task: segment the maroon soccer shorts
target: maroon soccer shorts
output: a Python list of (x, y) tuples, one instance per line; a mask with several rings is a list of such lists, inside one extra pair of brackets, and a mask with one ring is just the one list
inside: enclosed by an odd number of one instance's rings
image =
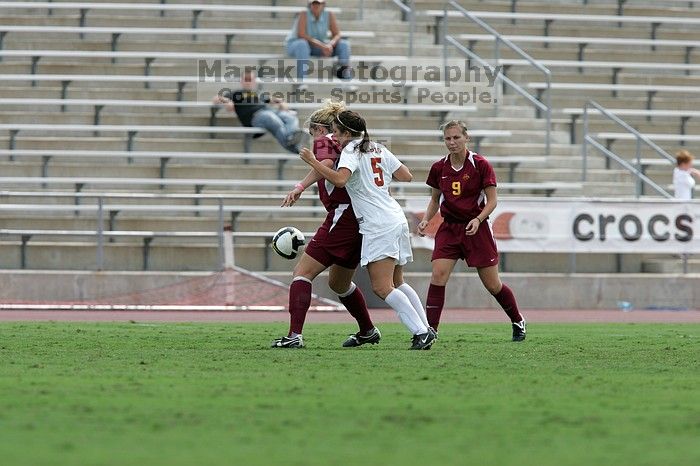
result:
[(349, 269), (354, 269), (359, 265), (362, 242), (362, 236), (359, 232), (359, 228), (354, 213), (351, 208), (343, 209), (342, 205), (329, 213), (324, 222), (319, 228), (314, 236), (309, 242), (305, 249), (305, 253), (326, 267), (336, 264)]
[(435, 244), (431, 260), (442, 259), (464, 259), (469, 267), (486, 267), (498, 264), (499, 258), (495, 242), (488, 222), (482, 222), (475, 235), (469, 236), (465, 234), (466, 223), (451, 223), (443, 222), (440, 226), (435, 237)]

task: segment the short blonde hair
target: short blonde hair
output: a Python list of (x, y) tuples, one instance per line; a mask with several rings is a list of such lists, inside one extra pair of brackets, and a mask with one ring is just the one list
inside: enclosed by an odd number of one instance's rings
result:
[(330, 99), (326, 99), (321, 107), (310, 115), (306, 122), (306, 125), (317, 124), (326, 126), (330, 128), (337, 115), (346, 110), (346, 106), (344, 101), (334, 101)]
[(466, 122), (459, 120), (451, 120), (441, 125), (439, 129), (444, 133), (447, 130), (454, 127), (459, 127), (465, 137), (468, 137), (468, 131)]
[(676, 161), (678, 166), (679, 166), (686, 163), (694, 161), (694, 157), (689, 151), (685, 150), (681, 150), (677, 152), (676, 157)]

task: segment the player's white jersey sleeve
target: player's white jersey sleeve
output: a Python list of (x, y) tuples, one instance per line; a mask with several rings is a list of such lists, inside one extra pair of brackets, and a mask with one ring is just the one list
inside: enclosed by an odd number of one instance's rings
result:
[(384, 147), (382, 147), (382, 162), (386, 165), (386, 169), (389, 173), (389, 178), (393, 177), (393, 173), (399, 169), (402, 164), (396, 156), (390, 151)]
[(357, 169), (359, 164), (359, 160), (358, 153), (354, 151), (343, 150), (339, 159), (338, 165), (338, 169), (343, 168), (347, 168), (353, 174)]

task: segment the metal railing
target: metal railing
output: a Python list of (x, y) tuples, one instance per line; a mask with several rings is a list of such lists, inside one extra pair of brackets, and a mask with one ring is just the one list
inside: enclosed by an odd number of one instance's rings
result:
[(402, 21), (409, 21), (409, 32), (408, 51), (407, 55), (410, 57), (413, 56), (413, 48), (415, 28), (415, 9), (413, 0), (391, 0), (402, 12)]
[[(157, 237), (177, 236), (186, 237), (217, 237), (218, 243), (219, 268), (223, 269), (225, 261), (224, 252), (224, 209), (223, 199), (219, 197), (217, 206), (208, 206), (215, 210), (218, 221), (218, 227), (217, 232), (151, 232), (147, 231), (139, 232), (124, 232), (120, 235), (112, 230), (113, 218), (110, 205), (106, 205), (103, 196), (96, 194), (96, 205), (63, 206), (71, 209), (77, 209), (76, 213), (80, 211), (87, 211), (96, 213), (96, 227), (94, 231), (67, 231), (56, 232), (63, 235), (92, 236), (96, 238), (96, 271), (105, 270), (105, 237), (112, 239), (116, 236), (139, 236), (143, 238), (143, 270), (149, 270), (150, 256), (150, 246), (153, 239)], [(29, 233), (21, 233), (22, 242), (21, 251), (21, 269), (26, 267), (26, 250), (27, 244), (33, 235)], [(109, 217), (110, 228), (105, 231), (105, 209)], [(54, 212), (58, 206), (46, 205), (45, 212)], [(0, 229), (0, 236), (13, 234), (12, 230)], [(128, 193), (119, 197), (129, 198)], [(153, 210), (157, 211), (158, 207), (156, 205)]]
[[(500, 59), (500, 47), (502, 43), (528, 62), (539, 71), (543, 73), (547, 85), (544, 103), (533, 96), (522, 87), (509, 78), (503, 73), (497, 73), (496, 78), (509, 86), (533, 105), (537, 110), (537, 119), (544, 111), (546, 122), (545, 151), (546, 155), (550, 155), (551, 135), (551, 81), (552, 75), (549, 69), (542, 65), (508, 39), (504, 37), (488, 24), (464, 8), (455, 1), (451, 0), (445, 4), (443, 16), (442, 40), (443, 46), (443, 65), (446, 70), (448, 58), (447, 48), (450, 43), (463, 54), (476, 61), (482, 66), (490, 66), (488, 62), (466, 47), (453, 37), (449, 35), (448, 7), (451, 6), (473, 22), (489, 33), (494, 36), (494, 66), (497, 67)], [(498, 95), (495, 100), (496, 114), (498, 111)]]
[[(632, 174), (635, 178), (635, 190), (637, 199), (644, 193), (644, 184), (649, 185), (652, 189), (665, 198), (674, 198), (671, 194), (645, 175), (642, 170), (641, 153), (642, 143), (670, 162), (675, 162), (674, 158), (648, 138), (595, 101), (590, 100), (584, 105), (583, 112), (582, 170), (582, 181), (587, 181), (588, 159), (588, 148), (589, 144), (597, 149), (605, 156), (607, 160), (612, 159)], [(631, 134), (635, 135), (636, 145), (635, 157), (636, 166), (614, 153), (595, 139), (589, 132), (589, 107), (593, 108), (602, 115), (620, 126)]]

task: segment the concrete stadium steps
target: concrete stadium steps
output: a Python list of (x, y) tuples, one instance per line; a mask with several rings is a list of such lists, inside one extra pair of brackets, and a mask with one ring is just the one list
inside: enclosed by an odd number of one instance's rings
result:
[[(665, 70), (661, 71), (655, 70), (645, 70), (643, 71), (635, 71), (619, 72), (617, 80), (618, 84), (629, 84), (686, 86), (700, 86), (700, 74), (694, 72), (690, 75), (686, 75), (684, 71)], [(594, 72), (580, 73), (576, 67), (569, 70), (559, 68), (554, 71), (556, 82), (597, 84), (610, 84), (612, 80), (612, 69), (602, 70), (598, 69)], [(510, 69), (507, 75), (513, 79), (517, 79), (516, 82), (543, 82), (542, 74), (520, 68), (515, 70)]]
[[(612, 22), (598, 25), (590, 23), (574, 24), (570, 22), (555, 21), (550, 25), (549, 33), (550, 37), (601, 37), (619, 39), (650, 39), (650, 27), (646, 25), (639, 25), (627, 24), (620, 28)], [(510, 20), (500, 21), (490, 19), (485, 21), (497, 30), (499, 34), (507, 36), (544, 36), (544, 21), (518, 21), (515, 25), (511, 24)], [(690, 27), (673, 26), (661, 26), (657, 31), (656, 38), (666, 40), (700, 40), (700, 30)], [(449, 34), (455, 36), (459, 34), (485, 34), (484, 30), (468, 20), (458, 23), (450, 19), (449, 26)], [(542, 43), (534, 42), (527, 43), (515, 41), (516, 44), (528, 53), (532, 47), (536, 48), (543, 47)], [(433, 34), (435, 20), (424, 21), (421, 27)], [(665, 50), (673, 50), (674, 47), (665, 46), (659, 47), (653, 52), (648, 44), (646, 50), (653, 54)], [(606, 46), (590, 44), (586, 48), (585, 56), (589, 50), (595, 50)], [(549, 44), (549, 48), (562, 47), (568, 47), (563, 44)], [(631, 50), (635, 51), (641, 50), (645, 47), (641, 45)], [(493, 55), (493, 47), (488, 52), (487, 58)], [(463, 44), (468, 45), (468, 40), (460, 39)], [(482, 40), (476, 43), (483, 45)], [(545, 6), (545, 11), (549, 10)]]
[[(618, 47), (589, 45), (585, 51), (585, 59), (595, 61), (685, 63), (685, 49), (681, 47), (657, 47), (656, 51), (650, 51), (649, 46), (638, 46), (622, 50)], [(161, 52), (225, 53), (225, 40), (221, 39), (205, 39), (195, 42), (171, 39), (165, 40), (157, 36), (150, 40), (135, 40), (126, 36), (119, 41), (118, 51), (140, 51), (145, 52), (154, 50), (153, 43), (157, 41), (157, 50)], [(5, 40), (5, 48), (9, 50), (64, 50), (109, 51), (111, 46), (108, 38), (100, 40), (78, 39), (68, 41), (57, 38), (52, 41), (47, 38), (40, 40), (33, 39), (29, 44), (20, 38), (11, 39), (15, 36), (10, 33)], [(381, 38), (367, 39), (351, 38), (352, 55), (389, 55), (400, 56), (407, 54), (407, 44), (403, 41), (394, 42)], [(577, 60), (579, 51), (577, 45), (551, 44), (547, 48), (527, 43), (520, 46), (535, 59), (548, 60)], [(248, 53), (253, 46), (258, 54), (285, 54), (282, 41), (260, 41), (242, 39), (231, 41), (229, 53)], [(414, 55), (437, 58), (442, 58), (442, 47), (420, 42), (414, 44)], [(484, 41), (477, 43), (473, 51), (483, 58), (489, 60), (493, 59), (493, 43)], [(522, 58), (508, 48), (502, 47), (500, 51), (500, 59)], [(40, 59), (38, 70), (42, 70), (43, 63), (60, 63), (60, 59), (48, 57)], [(463, 56), (452, 47), (447, 50), (449, 58), (465, 60)], [(168, 63), (185, 61), (162, 58), (155, 62)], [(12, 57), (2, 60), (28, 62), (28, 59)], [(72, 61), (87, 63), (92, 59), (73, 58)], [(98, 63), (108, 60), (101, 59), (94, 59)], [(468, 45), (468, 40), (461, 40), (464, 45)], [(72, 37), (69, 33), (61, 36)]]
[[(645, 117), (637, 117), (633, 118), (625, 116), (623, 120), (641, 133), (668, 134), (679, 134), (680, 126), (680, 117), (668, 118), (654, 118), (651, 122), (647, 122)], [(602, 121), (589, 120), (588, 126), (590, 133), (606, 132), (610, 130), (610, 119), (606, 122)], [(691, 118), (686, 124), (686, 134), (700, 134), (700, 120)], [(580, 141), (583, 133), (582, 123), (577, 122), (576, 133), (577, 141)], [(615, 145), (622, 144), (621, 141)]]
[[(553, 108), (583, 108), (583, 105), (589, 100), (594, 100), (601, 105), (606, 106), (601, 102), (607, 102), (610, 107), (617, 106), (617, 102), (629, 99), (633, 101), (636, 105), (631, 106), (629, 101), (627, 108), (632, 108), (645, 109), (647, 105), (647, 93), (644, 91), (619, 91), (618, 96), (612, 99), (607, 99), (612, 96), (610, 91), (600, 90), (585, 91), (587, 94), (574, 95), (567, 99), (566, 92), (583, 92), (581, 91), (552, 90), (552, 101), (563, 106)], [(683, 94), (678, 92), (670, 93), (660, 92), (653, 97), (652, 105), (652, 109), (657, 110), (663, 109), (680, 110), (687, 110), (696, 109), (700, 99), (700, 92)]]
[[(147, 16), (131, 16), (120, 13), (109, 15), (95, 11), (88, 15), (85, 26), (94, 27), (147, 27), (170, 28), (191, 28), (192, 14), (176, 16), (169, 14), (162, 16), (151, 14)], [(52, 26), (77, 27), (79, 22), (79, 13), (47, 16), (26, 14), (18, 14), (14, 13), (3, 16), (3, 24), (10, 25)], [(244, 19), (239, 16), (223, 18), (211, 16), (206, 16), (203, 12), (198, 19), (198, 28), (207, 28), (222, 29), (227, 28), (236, 29), (251, 28), (251, 19)], [(266, 16), (253, 18), (254, 27), (262, 29), (291, 29), (292, 22), (291, 17), (288, 21), (284, 18), (276, 19)], [(397, 21), (385, 21), (381, 28), (371, 29), (377, 34), (406, 33), (409, 27), (408, 23)], [(359, 20), (354, 17), (348, 17), (341, 20), (341, 31), (361, 31), (368, 30), (368, 22), (364, 20)], [(432, 44), (432, 36), (426, 32), (416, 37), (424, 35)], [(87, 39), (98, 35), (85, 35)], [(197, 40), (202, 40), (206, 36), (198, 36)], [(279, 37), (281, 42), (285, 37)]]
[[(167, 170), (167, 179), (187, 178), (208, 179), (277, 179), (277, 164), (255, 165), (197, 163), (193, 162), (189, 164), (177, 163), (169, 164)], [(114, 177), (137, 178), (159, 178), (159, 165), (145, 163), (90, 163), (83, 161), (70, 163), (61, 161), (50, 164), (47, 170), (47, 176), (58, 177)], [(515, 172), (515, 182), (578, 181), (581, 174), (574, 169), (570, 160), (568, 168), (551, 168), (547, 167), (529, 168), (519, 167)], [(4, 176), (42, 176), (42, 163), (15, 162), (0, 161), (0, 169)], [(591, 170), (590, 176), (594, 179), (602, 181), (630, 182), (633, 180), (625, 176), (626, 172), (602, 169)], [(299, 161), (288, 163), (284, 172), (286, 180), (301, 180), (308, 171), (308, 166)], [(413, 174), (415, 182), (423, 183), (427, 177), (431, 162), (405, 161)], [(507, 182), (509, 175), (509, 168), (504, 166), (494, 167), (498, 181)], [(146, 192), (162, 192), (156, 187), (150, 186)], [(206, 193), (211, 193), (215, 190), (205, 188)], [(232, 189), (228, 191), (244, 191), (241, 189)], [(183, 188), (179, 188), (176, 192), (183, 192)], [(183, 205), (187, 202), (177, 202)], [(246, 204), (255, 204), (247, 201)], [(171, 189), (165, 192), (175, 191)]]
[[(571, 94), (568, 96), (562, 91), (553, 91), (552, 96), (552, 104), (553, 108), (582, 108), (587, 101), (594, 100), (606, 108), (623, 108), (638, 109), (642, 110), (647, 108), (647, 99), (646, 94), (629, 92), (618, 92), (618, 97), (611, 97), (610, 91), (599, 91), (583, 94)], [(700, 93), (696, 94), (683, 94), (676, 93), (674, 98), (672, 94), (657, 94), (653, 99), (652, 109), (657, 110), (697, 110), (700, 99)]]
[[(507, 142), (497, 142), (485, 141), (481, 143), (481, 148), (479, 152), (484, 154), (486, 157), (491, 156), (514, 155), (542, 155), (544, 151), (544, 144), (524, 143), (519, 143), (515, 137)], [(581, 150), (579, 146), (575, 146), (568, 144), (561, 144), (555, 143), (550, 146), (551, 151), (551, 155), (563, 157), (568, 156), (580, 156)], [(427, 154), (434, 153), (438, 155), (445, 155), (444, 146), (443, 144), (438, 152), (423, 152)]]
[[(209, 108), (193, 109), (183, 109), (182, 113), (177, 113), (175, 108), (154, 113), (154, 109), (130, 107), (125, 111), (115, 107), (103, 109), (100, 113), (100, 124), (107, 125), (154, 125), (152, 124), (179, 126), (209, 126), (210, 114)], [(31, 112), (7, 109), (3, 106), (0, 110), (0, 120), (15, 123), (42, 124), (52, 123), (93, 125), (94, 111), (79, 111), (70, 110), (63, 112)], [(439, 118), (426, 116), (427, 112), (412, 112), (408, 118), (402, 115), (402, 111), (396, 111), (394, 116), (383, 112), (376, 114), (364, 112), (370, 131), (374, 128), (388, 129), (392, 128), (411, 129), (437, 129), (440, 123)], [(240, 121), (227, 111), (221, 111), (217, 117), (217, 126), (230, 126), (237, 127), (241, 126)], [(519, 128), (512, 129), (533, 130), (544, 130), (544, 124), (533, 125), (532, 121), (522, 120)], [(488, 128), (481, 125), (477, 129), (504, 129), (513, 127), (506, 124), (489, 124)], [(299, 111), (299, 117), (301, 124), (310, 115), (311, 111)], [(57, 110), (61, 106), (51, 105)], [(210, 138), (205, 133), (204, 138)]]
[[(208, 126), (210, 121), (210, 108), (185, 108), (179, 113), (174, 109), (166, 109), (159, 113), (150, 108), (109, 106), (102, 109), (100, 113), (100, 125), (151, 125), (158, 121), (158, 125), (189, 126)], [(94, 120), (94, 111), (91, 105), (85, 106), (71, 106), (61, 113), (59, 104), (52, 104), (41, 109), (18, 105), (8, 105), (0, 107), (0, 121), (16, 123), (41, 124), (51, 123), (92, 125)], [(371, 135), (372, 129), (437, 129), (441, 123), (440, 118), (433, 116), (428, 112), (409, 111), (407, 116), (400, 110), (385, 111), (378, 108), (376, 112), (364, 111), (360, 112), (365, 116)], [(530, 132), (543, 133), (546, 128), (546, 120), (516, 117), (494, 117), (484, 118), (482, 113), (466, 112), (459, 117), (467, 121), (470, 130), (505, 130), (525, 136)], [(221, 110), (217, 115), (217, 127), (241, 126), (239, 121), (231, 113)], [(570, 124), (568, 119), (554, 119), (554, 123), (560, 126), (560, 130), (552, 133), (555, 140), (566, 141)], [(302, 124), (313, 111), (304, 109), (297, 112), (299, 119)], [(453, 112), (448, 114), (447, 118), (461, 113)], [(499, 115), (507, 115), (508, 111), (499, 111)], [(48, 109), (55, 110), (48, 114)]]
[[(612, 151), (617, 155), (629, 161), (636, 159), (636, 146), (634, 141), (616, 141), (612, 146)], [(657, 143), (657, 145), (673, 156), (678, 150), (684, 147), (680, 144), (680, 140), (677, 144), (672, 141), (662, 141)], [(641, 158), (655, 158), (660, 157), (653, 151), (642, 146)], [(600, 153), (594, 150), (596, 149), (591, 149), (589, 154)], [(687, 145), (686, 148), (693, 152), (692, 145)], [(605, 141), (599, 140), (600, 143), (605, 146)]]
[[(96, 243), (87, 241), (59, 242), (37, 240), (29, 240), (26, 250), (26, 268), (49, 270), (96, 270)], [(202, 271), (218, 269), (220, 260), (215, 237), (211, 243), (189, 242), (185, 244), (170, 245), (160, 239), (154, 240), (149, 247), (147, 270), (161, 270)], [(679, 258), (636, 254), (577, 254), (575, 260), (576, 273), (637, 273), (641, 270), (653, 273), (680, 273), (682, 265)], [(509, 253), (501, 255), (501, 267), (504, 271), (519, 273), (567, 273), (571, 271), (571, 256), (567, 254), (540, 254)], [(258, 244), (235, 244), (234, 249), (236, 264), (248, 269), (272, 272), (291, 272), (295, 261), (287, 261), (277, 255), (260, 239)], [(142, 241), (106, 243), (104, 249), (104, 264), (106, 270), (144, 270), (144, 250)], [(21, 264), (20, 242), (3, 240), (0, 244), (0, 269), (19, 269)], [(414, 249), (414, 261), (405, 267), (405, 273), (430, 272), (430, 251), (423, 249)], [(689, 259), (690, 273), (697, 273), (700, 269), (700, 259)]]
[[(642, 271), (646, 273), (673, 273), (677, 274), (684, 273), (682, 258), (678, 256), (670, 256), (663, 258), (651, 258), (644, 261), (642, 265)], [(700, 273), (700, 259), (692, 257), (688, 259), (687, 268), (687, 273)]]
[[(617, 13), (617, 4), (605, 3), (590, 3), (583, 5), (578, 0), (551, 2), (540, 1), (519, 1), (517, 5), (517, 12), (542, 12), (544, 7), (549, 11), (557, 13), (577, 13), (613, 15)], [(683, 3), (675, 4), (672, 8), (667, 5), (656, 6), (652, 3), (627, 3), (625, 7), (625, 14), (634, 15), (651, 15), (682, 16), (695, 10), (694, 8), (687, 8)], [(461, 3), (472, 10), (503, 11), (510, 11), (511, 1), (502, 1), (486, 2), (471, 0)], [(365, 18), (379, 11), (398, 16), (399, 10), (388, 2), (372, 3), (365, 1)], [(339, 5), (343, 9), (342, 16), (347, 16), (349, 21), (357, 16), (361, 0), (350, 0)], [(432, 9), (442, 9), (444, 3), (440, 0), (416, 0), (415, 5), (419, 10)], [(295, 0), (277, 0), (277, 6), (299, 6), (299, 2)], [(165, 18), (176, 17), (188, 18), (189, 12), (167, 12)], [(191, 4), (190, 0), (168, 0), (168, 4)], [(54, 16), (69, 14), (75, 14), (72, 10), (65, 11), (59, 10), (54, 10)], [(220, 4), (221, 0), (207, 0), (198, 3), (207, 4)], [(201, 15), (202, 20), (211, 16), (219, 19), (221, 14), (209, 15), (205, 12)], [(146, 12), (145, 16), (151, 16), (158, 17), (158, 12)], [(100, 14), (99, 10), (94, 12), (94, 16)], [(284, 16), (281, 12), (278, 16)], [(37, 10), (27, 10), (28, 12)]]
[[(87, 14), (86, 25), (97, 26), (97, 21), (101, 18), (109, 24), (131, 25), (131, 21), (136, 18), (153, 23), (165, 18), (171, 21), (177, 21), (189, 28), (193, 17), (191, 11), (172, 11), (166, 12), (164, 17), (160, 16), (160, 12), (156, 10), (150, 11), (128, 11), (124, 10), (114, 11), (114, 16), (110, 16), (106, 11), (95, 10)], [(250, 21), (255, 21), (257, 17), (268, 20), (274, 20), (270, 14), (259, 14), (218, 11), (203, 11), (198, 20), (198, 27), (204, 27), (205, 21), (223, 22), (227, 20), (233, 20), (246, 21), (241, 19), (243, 15)], [(45, 14), (46, 10), (36, 9), (19, 8), (13, 10), (15, 16), (24, 17), (35, 15), (39, 17), (44, 16), (54, 21), (58, 18), (72, 22), (72, 25), (77, 25), (80, 17), (77, 9), (63, 10), (54, 9), (51, 16)], [(276, 12), (277, 27), (291, 27), (295, 12)], [(352, 21), (357, 20), (357, 11), (353, 8), (345, 8), (341, 6), (342, 11), (337, 15), (339, 22)], [(398, 8), (389, 10), (371, 10), (386, 20), (398, 19), (399, 11)], [(296, 3), (300, 11), (303, 9), (303, 4)], [(218, 0), (217, 5), (226, 4)], [(189, 6), (194, 3), (188, 2)]]
[[(57, 243), (37, 240), (29, 242), (26, 251), (26, 264), (28, 269), (57, 270), (96, 270), (96, 244), (91, 242)], [(220, 268), (219, 253), (213, 237), (213, 244), (192, 243), (176, 245), (158, 244), (158, 238), (149, 246), (149, 267), (145, 270), (178, 271), (214, 271)], [(295, 261), (289, 261), (277, 255), (268, 246), (261, 245), (235, 245), (234, 250), (236, 265), (250, 270), (261, 271), (292, 271)], [(144, 260), (143, 245), (135, 241), (133, 244), (105, 243), (104, 254), (104, 270), (144, 271)], [(0, 241), (0, 269), (21, 269), (21, 262), (20, 248), (17, 242)], [(423, 269), (431, 267), (429, 261), (421, 261), (413, 271), (428, 271)], [(266, 260), (270, 261), (266, 268)]]
[[(555, 37), (595, 37), (618, 38), (650, 38), (650, 27), (646, 25), (625, 24), (621, 27), (611, 23), (600, 24), (590, 23), (576, 24), (569, 22), (554, 21), (550, 26), (549, 35)], [(515, 25), (508, 20), (496, 20), (490, 19), (485, 21), (495, 28), (501, 35), (514, 36), (520, 35), (535, 36), (543, 35), (544, 21), (517, 21)], [(678, 25), (661, 27), (657, 30), (657, 39), (684, 40), (697, 40), (700, 36), (700, 29)], [(450, 20), (449, 28), (450, 34), (483, 34), (484, 30), (467, 20), (461, 23)], [(432, 33), (434, 26), (434, 20), (430, 21), (422, 19), (421, 26)], [(522, 44), (515, 43), (528, 47), (538, 43)], [(546, 11), (550, 12), (548, 3), (545, 9), (538, 12)], [(488, 8), (484, 11), (503, 11)], [(663, 13), (651, 16), (664, 16)], [(696, 11), (690, 15), (697, 15)]]
[[(595, 94), (595, 98), (586, 94), (573, 94), (567, 97), (566, 95), (553, 92), (552, 99), (552, 106), (555, 110), (565, 108), (582, 108), (587, 101), (592, 99), (601, 105), (606, 108), (614, 108), (637, 109), (642, 110), (647, 108), (647, 97), (641, 93), (636, 94), (629, 92), (624, 93), (618, 92), (618, 97), (612, 97), (610, 91)], [(697, 99), (678, 97), (674, 98), (669, 94), (670, 97), (660, 96), (657, 94), (653, 99), (652, 110), (697, 110)]]
[[(158, 215), (140, 215), (122, 211), (116, 218), (114, 222), (114, 229), (118, 231), (151, 231), (168, 232), (172, 231), (209, 232), (216, 232), (218, 228), (218, 218), (213, 216), (177, 215), (168, 216)], [(304, 232), (315, 232), (325, 218), (325, 214), (321, 213), (317, 216), (302, 214), (291, 209), (287, 215), (255, 214), (251, 213), (241, 214), (235, 222), (235, 232), (253, 232), (268, 231), (272, 232), (292, 224)], [(40, 215), (2, 215), (3, 228), (12, 229), (79, 230), (95, 230), (97, 223), (95, 216), (68, 214)], [(247, 244), (260, 242), (255, 238), (236, 238), (236, 243)], [(232, 219), (226, 218), (226, 223), (230, 223)], [(107, 220), (103, 228), (108, 229)]]
[(604, 182), (598, 181), (590, 177), (583, 187), (583, 195), (587, 197), (620, 198), (620, 197), (627, 198), (635, 197), (635, 187), (633, 183)]
[[(685, 51), (682, 47), (673, 48), (669, 47), (659, 48), (654, 52), (650, 51), (649, 46), (627, 49), (588, 46), (585, 50), (585, 59), (593, 61), (647, 62), (672, 63), (684, 63)], [(551, 44), (548, 48), (534, 46), (530, 44), (519, 44), (515, 43), (536, 60), (578, 60), (578, 47), (574, 45)], [(483, 59), (490, 60), (494, 57), (493, 43), (479, 42), (472, 50)], [(514, 59), (523, 58), (509, 48), (502, 46), (499, 51), (501, 59)], [(450, 48), (454, 51), (449, 56), (458, 56), (453, 47)], [(461, 41), (465, 46), (469, 45), (467, 40)]]
[[(213, 179), (220, 178), (257, 179), (277, 179), (277, 166), (272, 164), (266, 165), (238, 165), (234, 163), (226, 164), (205, 164), (175, 165), (167, 167), (167, 178), (182, 178)], [(98, 163), (88, 164), (84, 162), (72, 164), (62, 162), (49, 165), (48, 176), (69, 177), (92, 177), (159, 178), (159, 165), (131, 164)], [(41, 176), (41, 163), (30, 164), (26, 163), (0, 162), (4, 176)]]
[[(570, 22), (554, 21), (550, 28), (549, 35), (556, 37), (590, 37), (623, 38), (632, 39), (637, 38), (650, 39), (650, 29), (649, 25), (639, 26), (626, 25), (621, 28), (610, 25), (590, 26), (585, 23), (581, 25), (574, 25)], [(543, 35), (544, 21), (518, 22), (516, 26), (511, 25), (509, 20), (505, 23), (494, 20), (486, 20), (488, 24), (505, 36), (516, 36), (520, 35), (539, 36)], [(670, 26), (666, 25), (659, 28), (655, 39), (672, 40), (698, 40), (700, 36), (700, 28), (684, 27), (677, 25)], [(449, 25), (449, 35), (456, 36), (463, 34), (485, 34), (484, 30), (468, 20), (460, 23), (450, 20)], [(546, 48), (539, 42), (514, 42), (529, 54), (533, 50), (546, 51), (568, 49), (573, 52), (577, 52), (575, 45), (551, 44)], [(645, 47), (650, 54), (658, 54), (663, 50), (684, 52), (683, 47), (664, 46), (652, 51), (650, 46), (639, 45), (631, 48), (632, 53), (642, 53)], [(484, 53), (484, 58), (493, 56), (493, 45), (483, 41), (478, 41), (475, 49)], [(589, 52), (596, 53), (607, 46), (590, 44), (586, 48), (584, 56), (590, 59)], [(434, 19), (423, 26), (434, 37)], [(466, 46), (469, 41), (465, 39), (457, 39)], [(500, 51), (505, 51), (506, 47), (502, 47)], [(612, 46), (608, 46), (612, 50), (616, 49)], [(573, 54), (572, 59), (577, 58)]]
[[(597, 3), (590, 1), (584, 4), (579, 0), (560, 0), (545, 2), (541, 0), (531, 1), (519, 0), (515, 11), (519, 12), (540, 13), (544, 11), (555, 13), (617, 15), (617, 2), (604, 1)], [(694, 12), (695, 8), (688, 8), (682, 3), (670, 8), (666, 5), (656, 6), (652, 3), (637, 3), (631, 2), (625, 4), (625, 14), (634, 15), (657, 16), (682, 16)], [(473, 10), (510, 12), (512, 3), (508, 0), (500, 0), (486, 2), (472, 0), (460, 2), (467, 8)], [(414, 0), (414, 4), (420, 9), (442, 9), (445, 3), (440, 0)]]
[[(133, 150), (158, 151), (243, 152), (243, 138), (227, 138), (220, 136), (215, 139), (204, 138), (194, 139), (183, 138), (180, 133), (179, 137), (135, 137)], [(90, 150), (98, 148), (104, 150), (126, 150), (126, 134), (122, 137), (104, 136), (95, 137), (23, 136), (21, 132), (16, 139), (16, 149), (53, 149), (57, 148)], [(484, 138), (481, 143), (481, 150), (485, 155), (540, 154), (544, 151), (544, 137), (539, 131), (531, 132), (515, 132), (508, 141), (523, 141), (510, 143), (496, 142), (496, 138)], [(440, 140), (409, 140), (394, 138), (388, 144), (391, 151), (397, 154), (414, 155), (445, 155), (445, 146)], [(272, 153), (281, 151), (278, 143), (271, 136), (267, 135), (253, 141), (252, 145), (254, 152)], [(552, 147), (553, 154), (576, 153), (568, 144), (555, 144)], [(0, 135), (0, 147), (8, 148), (9, 144), (8, 135)]]
[[(26, 268), (49, 270), (96, 270), (96, 243), (80, 242), (69, 243), (65, 242), (57, 243), (38, 240), (28, 244), (26, 255)], [(176, 246), (156, 245), (155, 241), (150, 247), (150, 270), (166, 270), (201, 271), (218, 269), (220, 262), (216, 245), (181, 244)], [(144, 270), (143, 245), (135, 242), (131, 245), (108, 243), (104, 250), (105, 268), (111, 270)], [(0, 267), (6, 269), (17, 269), (21, 267), (20, 245), (15, 242), (1, 241), (0, 246)], [(265, 262), (252, 260), (239, 264), (259, 271)]]
[[(81, 99), (98, 99), (103, 98), (133, 100), (154, 100), (177, 101), (177, 90), (175, 86), (163, 87), (151, 86), (150, 90), (142, 87), (138, 89), (134, 88), (107, 89), (103, 88), (75, 88), (69, 87), (66, 97)], [(39, 83), (34, 87), (28, 82), (25, 88), (15, 84), (4, 86), (0, 90), (0, 98), (26, 98), (28, 94), (34, 98), (61, 99), (61, 84)], [(183, 101), (197, 101), (197, 93), (186, 89), (183, 94)]]
[[(134, 150), (153, 151), (188, 151), (219, 152), (243, 152), (243, 138), (190, 139), (174, 138), (145, 138), (135, 137), (134, 142)], [(93, 150), (97, 148), (104, 150), (125, 150), (126, 142), (126, 137), (110, 137), (102, 136), (97, 138), (85, 137), (24, 137), (20, 135), (17, 139), (16, 149), (54, 149), (59, 147), (63, 149)], [(443, 143), (439, 141), (413, 141), (393, 140), (390, 149), (397, 154), (424, 155), (444, 155), (445, 148)], [(271, 136), (267, 135), (254, 141), (253, 146), (254, 152), (269, 153), (277, 152), (284, 153), (280, 148), (278, 143)], [(526, 153), (541, 154), (544, 149), (544, 143), (519, 144), (518, 147), (527, 146), (531, 148), (531, 152), (525, 149)], [(8, 136), (0, 136), (0, 147), (8, 148), (9, 142)], [(482, 152), (487, 143), (482, 142)], [(497, 155), (507, 155), (507, 152), (501, 152)]]
[[(589, 184), (589, 189), (593, 189), (592, 185), (599, 186), (601, 190), (601, 195), (607, 197), (614, 194), (619, 187), (621, 195), (625, 193), (630, 193), (634, 194), (636, 179), (625, 170), (621, 169), (617, 164), (613, 163), (610, 169), (597, 170), (589, 171), (588, 176)], [(664, 189), (672, 183), (672, 170), (674, 165), (670, 165), (664, 170), (659, 169), (655, 170), (646, 169), (646, 176)], [(648, 194), (653, 194), (652, 189), (647, 187), (644, 191)], [(610, 172), (617, 173), (616, 176), (604, 175)]]
[[(576, 273), (638, 273), (642, 271), (643, 264), (657, 256), (638, 254), (575, 254), (575, 267)], [(505, 270), (509, 272), (535, 273), (545, 271), (555, 273), (571, 273), (571, 254), (545, 254), (509, 253), (504, 256), (506, 261), (501, 260), (501, 267), (505, 266)]]
[[(141, 39), (131, 39), (132, 35), (126, 35), (118, 41), (118, 51), (142, 51), (146, 52), (154, 50), (153, 43), (157, 41), (157, 50), (161, 52), (224, 53), (226, 50), (224, 37), (216, 38), (205, 36), (195, 42), (172, 39), (164, 39), (161, 34)], [(109, 34), (101, 34), (105, 39), (75, 39), (71, 41), (62, 40), (61, 37), (72, 37), (72, 34), (53, 34), (54, 40), (50, 41), (50, 34), (40, 40), (34, 39), (28, 44), (19, 37), (14, 38), (21, 33), (9, 33), (5, 43), (5, 48), (9, 50), (73, 50), (96, 51), (109, 51), (111, 46)], [(379, 42), (379, 39), (350, 38), (352, 54), (357, 55), (405, 55), (407, 51), (407, 44), (397, 41), (388, 40)], [(277, 41), (266, 40), (258, 42), (253, 39), (233, 39), (230, 44), (229, 53), (250, 53), (251, 47), (255, 47), (255, 52), (263, 54), (284, 54), (284, 38), (280, 37)], [(414, 43), (414, 52), (426, 55), (437, 50), (431, 43)]]

